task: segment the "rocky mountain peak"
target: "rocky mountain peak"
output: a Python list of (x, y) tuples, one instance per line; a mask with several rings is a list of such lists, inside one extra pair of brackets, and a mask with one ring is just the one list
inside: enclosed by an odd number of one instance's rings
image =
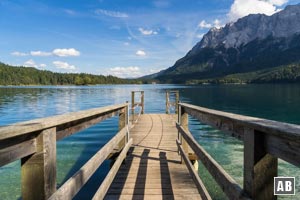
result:
[(201, 49), (207, 47), (214, 48), (220, 45), (224, 45), (226, 49), (227, 48), (233, 47), (235, 48), (248, 43), (256, 39), (264, 39), (269, 36), (273, 36), (275, 38), (285, 37), (289, 37), (295, 34), (300, 34), (300, 4), (296, 5), (292, 5), (288, 6), (283, 10), (272, 15), (273, 16), (269, 16), (262, 14), (251, 14), (238, 20), (237, 22), (228, 24), (224, 27), (219, 29), (214, 28), (210, 30), (196, 46), (192, 49), (190, 53), (193, 54), (197, 52)]

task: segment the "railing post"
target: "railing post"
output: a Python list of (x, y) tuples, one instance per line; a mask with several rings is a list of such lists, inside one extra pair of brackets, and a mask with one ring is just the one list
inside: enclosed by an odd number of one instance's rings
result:
[(131, 110), (132, 120), (132, 124), (134, 121), (134, 111), (135, 97), (135, 93), (136, 92), (132, 91), (131, 100)]
[[(179, 117), (180, 121), (179, 122), (182, 127), (186, 130), (188, 131), (189, 130), (188, 125), (188, 113), (185, 112), (184, 108), (180, 106), (180, 113)], [(185, 153), (188, 155), (189, 151), (188, 153), (188, 144), (182, 136), (181, 135), (180, 142), (181, 140), (182, 147)]]
[(21, 170), (22, 178), (21, 182), (22, 186), (22, 199), (26, 200), (37, 199), (48, 199), (56, 190), (56, 127), (44, 130), (36, 137), (37, 144), (36, 148), (37, 152), (29, 156), (25, 157), (21, 159)]
[(144, 91), (141, 91), (141, 102), (142, 106), (141, 104), (142, 107), (141, 114), (144, 114)]
[(265, 146), (265, 142), (264, 133), (259, 132), (252, 129), (246, 128), (244, 130), (244, 189), (247, 194), (253, 199), (265, 200), (272, 199), (277, 199), (277, 196), (273, 195), (274, 190), (274, 186), (273, 184), (274, 178), (277, 174), (278, 159), (269, 154), (267, 154)]
[[(126, 106), (120, 111), (119, 116), (119, 130), (123, 129), (127, 124), (127, 106)], [(119, 142), (118, 149), (119, 151), (122, 150), (122, 149), (125, 145), (126, 144), (126, 140), (127, 136), (125, 134), (125, 137)]]
[(179, 91), (176, 91), (176, 96), (175, 109), (175, 114), (178, 114), (178, 110), (179, 96)]
[(166, 114), (169, 114), (169, 93), (170, 92), (166, 91)]

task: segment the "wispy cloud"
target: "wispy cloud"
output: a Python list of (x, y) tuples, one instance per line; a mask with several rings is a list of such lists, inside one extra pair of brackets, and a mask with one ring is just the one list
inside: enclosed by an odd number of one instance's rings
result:
[(43, 63), (39, 65), (41, 67), (39, 68), (43, 68), (47, 67), (47, 65)]
[(137, 29), (139, 30), (141, 34), (146, 35), (157, 35), (158, 33), (159, 32), (149, 29), (149, 30), (142, 28)]
[(62, 69), (71, 71), (76, 70), (76, 67), (73, 65), (68, 64), (70, 63), (59, 61), (54, 61), (53, 64), (57, 69)]
[(127, 13), (120, 12), (118, 11), (114, 11), (102, 9), (99, 9), (95, 10), (95, 13), (99, 15), (105, 15), (110, 17), (121, 18), (125, 18), (129, 17)]
[(79, 56), (80, 54), (81, 53), (77, 50), (73, 48), (68, 48), (70, 49), (54, 49), (52, 53), (57, 56), (62, 57), (75, 56)]
[(36, 51), (31, 51), (30, 54), (32, 56), (50, 56), (53, 54), (50, 52)]
[(212, 28), (212, 24), (208, 23), (204, 20), (202, 20), (199, 24), (198, 26), (202, 29), (207, 28)]
[(16, 52), (12, 52), (11, 55), (16, 56), (28, 56), (28, 54), (26, 53), (15, 51)]
[(138, 50), (137, 52), (136, 50), (136, 55), (139, 56), (146, 56), (146, 52), (142, 50)]
[(196, 37), (200, 39), (202, 39), (204, 35), (204, 33), (200, 34), (197, 34)]
[(29, 59), (31, 60), (26, 60), (28, 61), (24, 62), (24, 66), (27, 67), (33, 67), (37, 68), (38, 66), (33, 59)]

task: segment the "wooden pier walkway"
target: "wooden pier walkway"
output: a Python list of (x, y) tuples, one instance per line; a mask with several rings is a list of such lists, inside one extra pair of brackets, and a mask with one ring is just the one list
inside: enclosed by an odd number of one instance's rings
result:
[(178, 137), (177, 130), (175, 126), (177, 115), (157, 114), (146, 114), (141, 116), (137, 124), (130, 131), (130, 135), (133, 139), (133, 143), (125, 162), (124, 166), (121, 166), (105, 198), (106, 199), (149, 199), (153, 200), (168, 199), (201, 199), (197, 188), (185, 164), (181, 164), (181, 158), (178, 152), (178, 148), (176, 144), (176, 140)]
[[(198, 170), (193, 167), (200, 161), (220, 187), (228, 199), (249, 199), (268, 200), (275, 199), (273, 180), (278, 174), (278, 158), (296, 166), (300, 167), (300, 126), (296, 125), (224, 112), (179, 102), (179, 91), (166, 92), (166, 114), (144, 114), (144, 92), (139, 90), (140, 96), (140, 101), (135, 103), (135, 92), (132, 92), (132, 98), (131, 105), (127, 102), (123, 104), (109, 106), (28, 121), (0, 127), (0, 167), (17, 160), (21, 160), (21, 177), (22, 199), (27, 200), (72, 200), (106, 159), (110, 159), (112, 164), (110, 170), (94, 195), (92, 200), (113, 199), (128, 199), (137, 200), (141, 199), (166, 200), (180, 199), (191, 200), (197, 199), (210, 200), (211, 198), (198, 174)], [(119, 131), (72, 176), (58, 188), (56, 180), (56, 142), (64, 138), (83, 130), (104, 120), (118, 115), (118, 123)], [(205, 150), (194, 138), (188, 129), (189, 116), (224, 132), (243, 141), (244, 147), (243, 172), (243, 186), (239, 185)], [(175, 107), (175, 114), (170, 114), (170, 107)], [(169, 100), (171, 94), (175, 95), (175, 102)], [(136, 107), (141, 107), (139, 114), (134, 111)]]

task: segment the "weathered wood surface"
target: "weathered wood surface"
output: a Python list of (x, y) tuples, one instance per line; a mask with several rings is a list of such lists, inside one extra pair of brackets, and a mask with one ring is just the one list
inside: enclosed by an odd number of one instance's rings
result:
[[(23, 135), (28, 133), (32, 133), (49, 128), (56, 127), (58, 132), (70, 127), (83, 123), (83, 122), (92, 120), (92, 119), (100, 117), (109, 113), (113, 113), (123, 108), (129, 104), (121, 104), (119, 105), (107, 106), (105, 107), (92, 109), (88, 110), (69, 113), (61, 115), (38, 119), (28, 121), (14, 124), (6, 126), (0, 127), (0, 141), (8, 139), (14, 137)], [(81, 130), (80, 126), (77, 130)], [(103, 119), (99, 118), (100, 122)], [(90, 125), (83, 127), (86, 128)], [(98, 123), (99, 121), (94, 122)]]
[(127, 129), (125, 126), (124, 128), (117, 133), (109, 142), (105, 144), (105, 146), (100, 149), (86, 164), (69, 179), (49, 198), (49, 200), (62, 199), (72, 199), (89, 179), (108, 156), (118, 145), (123, 138), (125, 138)]
[(28, 156), (21, 159), (21, 172), (22, 180), (21, 178), (22, 190), (22, 199), (26, 200), (39, 199), (47, 199), (55, 192), (56, 188), (56, 128), (52, 128), (44, 130), (40, 133), (36, 139), (36, 152), (33, 154)]
[(179, 131), (184, 139), (189, 145), (210, 173), (221, 187), (224, 192), (229, 198), (230, 199), (248, 199), (244, 194), (243, 190), (242, 189), (234, 179), (221, 167), (196, 141), (183, 127), (178, 124), (176, 125)]
[(260, 200), (271, 199), (275, 200), (278, 196), (274, 196), (274, 177), (277, 177), (278, 159), (274, 157), (266, 152), (265, 143), (263, 134), (252, 129), (247, 129), (249, 130), (245, 130), (244, 137), (244, 190), (254, 199)]
[(128, 151), (132, 144), (132, 139), (130, 139), (126, 144), (122, 151), (115, 162), (107, 175), (104, 180), (101, 184), (100, 188), (98, 189), (93, 198), (93, 200), (102, 200), (107, 192), (107, 191), (109, 188), (122, 163), (125, 158)]
[(268, 153), (274, 156), (284, 160), (288, 162), (297, 166), (300, 166), (300, 125), (289, 124), (281, 122), (258, 118), (229, 113), (205, 108), (184, 103), (180, 103), (180, 105), (184, 111), (189, 114), (203, 123), (211, 125), (223, 131), (228, 132), (239, 139), (243, 139), (244, 135), (245, 129), (252, 129), (259, 132), (264, 135), (265, 147)]
[(211, 198), (205, 186), (200, 178), (198, 174), (198, 170), (195, 170), (192, 164), (187, 155), (183, 149), (183, 148), (178, 139), (176, 141), (180, 154), (182, 157), (193, 179), (194, 180), (200, 194), (202, 199), (205, 200), (211, 200)]
[(126, 159), (125, 164), (121, 166), (107, 193), (105, 199), (179, 199), (201, 199), (199, 192), (186, 166), (181, 164), (181, 159), (177, 152), (178, 148), (176, 144), (176, 140), (178, 136), (175, 124), (177, 116), (173, 115), (159, 114), (148, 114), (146, 115), (141, 115), (138, 123), (130, 130), (130, 134), (133, 140), (133, 144)]

